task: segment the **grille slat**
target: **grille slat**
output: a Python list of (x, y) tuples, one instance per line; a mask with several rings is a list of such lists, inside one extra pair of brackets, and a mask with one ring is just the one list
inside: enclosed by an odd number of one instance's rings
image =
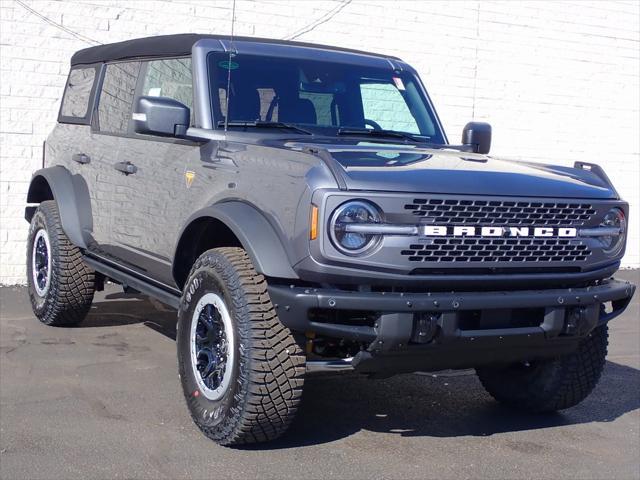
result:
[(432, 243), (412, 244), (406, 249), (400, 252), (402, 256), (413, 262), (481, 262), (485, 263), (494, 262), (502, 263), (517, 262), (525, 262), (530, 263), (555, 261), (572, 262), (585, 262), (592, 253), (583, 242), (558, 238), (541, 240), (537, 239), (481, 239), (440, 238), (432, 240)]
[(417, 198), (404, 205), (405, 211), (409, 211), (417, 217), (430, 217), (436, 219), (438, 223), (453, 225), (508, 225), (563, 226), (567, 227), (582, 226), (589, 222), (596, 213), (596, 209), (590, 204), (582, 203), (548, 203), (521, 201), (502, 201), (464, 200), (429, 198)]

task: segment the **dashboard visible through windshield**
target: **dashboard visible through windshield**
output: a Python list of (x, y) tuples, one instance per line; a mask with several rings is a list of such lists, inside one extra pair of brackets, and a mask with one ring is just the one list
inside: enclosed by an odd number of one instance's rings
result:
[(227, 123), (229, 127), (250, 126), (260, 123), (293, 125), (321, 134), (334, 135), (339, 131), (357, 135), (357, 130), (401, 132), (418, 137), (426, 142), (444, 143), (434, 115), (415, 77), (411, 72), (340, 63), (302, 59), (239, 54), (231, 57), (226, 53), (211, 53), (208, 58), (214, 124), (221, 125)]

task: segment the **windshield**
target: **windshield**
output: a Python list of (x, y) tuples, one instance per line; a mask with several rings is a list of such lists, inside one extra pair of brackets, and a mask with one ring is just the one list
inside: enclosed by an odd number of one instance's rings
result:
[(230, 71), (229, 119), (230, 128), (245, 128), (256, 122), (274, 122), (299, 126), (317, 133), (334, 135), (340, 130), (344, 133), (357, 135), (356, 129), (396, 131), (423, 137), (425, 142), (444, 143), (437, 126), (435, 116), (428, 104), (413, 73), (395, 71), (390, 68), (375, 68), (349, 64), (303, 59), (273, 57), (241, 54), (231, 58), (225, 53), (210, 53), (208, 63), (215, 125), (225, 124), (228, 75)]

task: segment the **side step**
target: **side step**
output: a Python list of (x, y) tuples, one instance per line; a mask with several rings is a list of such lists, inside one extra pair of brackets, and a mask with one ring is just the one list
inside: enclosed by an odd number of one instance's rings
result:
[(306, 372), (309, 373), (344, 372), (354, 370), (352, 364), (353, 357), (342, 359), (324, 361), (320, 360), (308, 361), (306, 363)]
[(112, 279), (160, 301), (172, 307), (178, 309), (181, 297), (179, 291), (175, 289), (145, 280), (134, 274), (107, 264), (103, 261), (99, 260), (92, 256), (85, 255), (83, 259), (86, 264), (98, 272)]

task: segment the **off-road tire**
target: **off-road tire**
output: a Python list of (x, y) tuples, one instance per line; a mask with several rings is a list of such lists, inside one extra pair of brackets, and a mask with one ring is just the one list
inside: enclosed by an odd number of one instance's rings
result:
[[(72, 244), (62, 229), (60, 217), (56, 201), (43, 201), (37, 209), (30, 223), (27, 245), (27, 266), (28, 292), (34, 314), (43, 323), (50, 326), (74, 326), (81, 322), (89, 311), (92, 302), (95, 289), (95, 273), (83, 261), (80, 249)], [(48, 290), (41, 296), (35, 288), (32, 261), (34, 241), (39, 230), (45, 230), (48, 237), (51, 260), (51, 265)]]
[(608, 341), (608, 326), (605, 324), (594, 329), (586, 338), (581, 341), (576, 351), (568, 355), (548, 360), (531, 362), (529, 366), (521, 364), (500, 368), (480, 368), (476, 369), (479, 378), (486, 391), (499, 401), (510, 406), (532, 412), (550, 412), (564, 409), (577, 405), (591, 393), (601, 376), (605, 363)]
[[(205, 435), (221, 445), (235, 445), (269, 441), (278, 437), (286, 430), (293, 419), (301, 399), (305, 368), (305, 355), (287, 328), (281, 324), (269, 297), (265, 278), (256, 272), (249, 257), (242, 248), (217, 248), (203, 253), (194, 264), (185, 286), (178, 313), (177, 343), (179, 372), (186, 401), (193, 420)], [(205, 397), (197, 383), (191, 358), (191, 326), (199, 299), (209, 292), (220, 296), (229, 312), (235, 338), (234, 358), (231, 367), (231, 382), (219, 400), (213, 400)]]

